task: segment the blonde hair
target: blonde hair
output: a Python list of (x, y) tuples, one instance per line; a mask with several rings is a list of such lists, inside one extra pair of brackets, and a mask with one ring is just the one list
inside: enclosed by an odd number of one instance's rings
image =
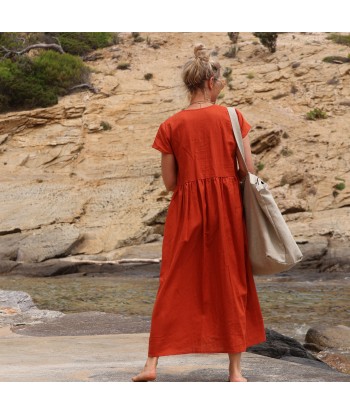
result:
[(185, 63), (183, 67), (182, 74), (182, 78), (185, 85), (189, 93), (193, 93), (195, 90), (204, 88), (204, 81), (210, 79), (213, 75), (214, 79), (220, 78), (220, 71), (221, 65), (217, 62), (211, 61), (209, 55), (206, 51), (205, 45), (201, 44), (197, 44), (194, 48), (194, 57)]

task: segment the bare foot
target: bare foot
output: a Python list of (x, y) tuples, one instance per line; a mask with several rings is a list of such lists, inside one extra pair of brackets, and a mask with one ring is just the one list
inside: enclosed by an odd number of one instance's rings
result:
[(230, 362), (229, 369), (229, 374), (228, 381), (231, 382), (247, 382), (246, 378), (242, 376), (241, 371), (241, 357), (242, 353), (229, 353), (229, 358)]
[(137, 375), (132, 378), (132, 381), (136, 382), (139, 381), (139, 382), (154, 381), (156, 378), (156, 372), (154, 371), (148, 371), (144, 370)]
[(139, 381), (143, 382), (146, 381), (154, 381), (156, 378), (156, 369), (158, 361), (158, 357), (148, 357), (145, 365), (142, 371), (137, 375), (132, 378), (132, 381), (136, 382)]
[(247, 382), (247, 379), (245, 377), (241, 376), (231, 376), (233, 377), (229, 377), (228, 380), (230, 382)]

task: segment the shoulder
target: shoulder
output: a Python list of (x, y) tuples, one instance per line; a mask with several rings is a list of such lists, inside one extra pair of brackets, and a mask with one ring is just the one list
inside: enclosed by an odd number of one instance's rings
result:
[[(221, 105), (217, 105), (216, 103), (215, 108), (215, 110), (217, 114), (221, 114), (224, 117), (228, 119), (229, 119), (228, 108), (227, 106)], [(237, 114), (237, 115), (240, 122), (241, 124), (244, 119), (245, 119), (242, 113), (238, 108), (234, 107), (231, 108), (234, 108)]]
[(169, 131), (183, 119), (182, 114), (183, 111), (180, 111), (170, 116), (162, 122), (159, 126), (159, 130), (166, 132), (168, 132)]
[(183, 118), (184, 114), (187, 111), (181, 110), (179, 110), (179, 111), (173, 114), (166, 119), (165, 120), (162, 124), (170, 124), (177, 121), (178, 120)]
[(243, 115), (241, 111), (235, 107), (235, 111), (236, 111), (239, 123), (241, 128), (242, 134), (242, 138), (245, 138), (248, 133), (251, 129), (251, 125), (250, 124)]
[(245, 119), (244, 118), (244, 117), (241, 111), (240, 109), (239, 111), (239, 109), (235, 107), (235, 110), (240, 121)]

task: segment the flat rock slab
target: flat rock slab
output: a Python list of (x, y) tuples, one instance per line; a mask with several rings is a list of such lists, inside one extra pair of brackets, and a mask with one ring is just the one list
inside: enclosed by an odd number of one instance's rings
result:
[(37, 324), (27, 324), (12, 327), (12, 331), (21, 335), (42, 337), (51, 336), (78, 336), (110, 334), (135, 333), (143, 333), (150, 330), (150, 318), (138, 316), (125, 316), (118, 314), (99, 312), (91, 312), (86, 312), (66, 314), (61, 317), (41, 322)]
[[(62, 336), (40, 337), (23, 336), (13, 332), (8, 327), (0, 329), (0, 382), (32, 382), (36, 381), (53, 382), (130, 382), (132, 376), (136, 375), (143, 367), (146, 360), (149, 334), (144, 333), (79, 336)], [(328, 369), (315, 368), (297, 363), (270, 358), (250, 353), (242, 353), (242, 372), (249, 382), (345, 382), (350, 381), (350, 376)], [(191, 354), (160, 357), (158, 364), (158, 382), (226, 382), (228, 375), (228, 358), (227, 354)]]
[(48, 277), (80, 273), (83, 274), (108, 274), (116, 276), (122, 275), (123, 276), (159, 276), (160, 267), (160, 263), (114, 263), (116, 264), (101, 261), (100, 263), (89, 263), (89, 260), (77, 262), (67, 259), (50, 259), (40, 263), (20, 262), (0, 259), (0, 274), (22, 275)]

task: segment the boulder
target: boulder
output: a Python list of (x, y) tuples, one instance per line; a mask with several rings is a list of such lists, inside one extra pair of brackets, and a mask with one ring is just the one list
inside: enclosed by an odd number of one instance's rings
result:
[(348, 350), (350, 351), (350, 327), (342, 325), (336, 325), (338, 326), (328, 327), (321, 326), (315, 327), (311, 327), (307, 332), (304, 340), (308, 343), (313, 343), (317, 345), (322, 348), (330, 348)]
[(26, 312), (35, 307), (32, 299), (29, 294), (21, 291), (14, 291), (0, 290), (0, 307), (2, 308), (15, 309), (19, 312)]
[(281, 358), (285, 356), (293, 356), (305, 358), (309, 358), (315, 360), (314, 356), (310, 353), (296, 340), (292, 338), (279, 333), (274, 330), (266, 328), (265, 330), (266, 336), (266, 341), (250, 347), (247, 350), (247, 351), (263, 355), (274, 358)]
[(18, 325), (35, 324), (39, 322), (54, 318), (62, 317), (65, 314), (59, 311), (43, 310), (36, 307), (30, 295), (26, 292), (18, 291), (0, 290), (0, 327), (10, 325)]
[(266, 337), (266, 341), (250, 347), (245, 351), (273, 358), (287, 360), (307, 364), (314, 366), (318, 366), (323, 368), (327, 368), (327, 365), (308, 351), (303, 345), (296, 340), (292, 338), (279, 333), (271, 329), (265, 328)]

